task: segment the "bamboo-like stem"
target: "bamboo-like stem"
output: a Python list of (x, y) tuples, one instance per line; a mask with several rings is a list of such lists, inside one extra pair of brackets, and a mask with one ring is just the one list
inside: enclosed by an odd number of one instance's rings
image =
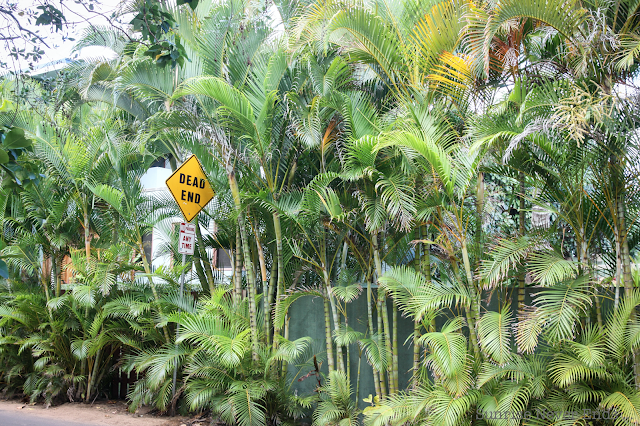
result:
[(485, 196), (484, 175), (481, 171), (478, 175), (476, 189), (476, 229), (475, 233), (476, 243), (476, 269), (480, 266), (482, 255), (484, 251), (484, 237), (482, 225), (483, 225), (483, 216)]
[[(417, 378), (420, 362), (420, 346), (418, 342), (418, 339), (420, 335), (420, 321), (416, 318), (414, 318), (413, 349), (413, 387), (415, 388), (418, 384), (418, 376)], [(418, 273), (422, 273), (422, 253), (423, 243), (418, 243), (415, 248), (416, 252), (414, 262), (415, 263), (414, 267)], [(422, 239), (421, 231), (421, 227), (418, 227), (416, 231), (418, 240)]]
[(242, 253), (240, 237), (240, 233), (239, 226), (236, 226), (236, 231), (234, 265), (235, 263), (234, 272), (234, 300), (236, 304), (239, 304), (242, 299)]
[(272, 302), (274, 295), (276, 285), (276, 281), (278, 272), (278, 263), (273, 263), (269, 279), (268, 292), (264, 297), (265, 301), (264, 306), (264, 319), (266, 326), (267, 333), (265, 337), (267, 346), (271, 341), (271, 332), (270, 323)]
[[(389, 393), (395, 393), (393, 378), (394, 374), (393, 369), (393, 358), (394, 354), (391, 343), (391, 331), (389, 322), (388, 311), (386, 304), (386, 298), (383, 291), (378, 288), (379, 313), (382, 317), (384, 332), (383, 330), (384, 338), (384, 343), (388, 354), (392, 357), (392, 361), (388, 366), (387, 370), (388, 374)], [(376, 276), (379, 278), (382, 274), (382, 265), (380, 257), (377, 232), (373, 231), (372, 238), (374, 256), (374, 260), (376, 271)], [(379, 329), (380, 334), (381, 329)]]
[(85, 402), (88, 403), (90, 399), (92, 393), (92, 389), (95, 385), (97, 376), (98, 368), (100, 360), (102, 348), (99, 348), (96, 353), (92, 369), (87, 386)]
[[(200, 250), (196, 248), (193, 255), (193, 263), (198, 279), (203, 287), (203, 291), (205, 288), (203, 283), (207, 283), (208, 280), (201, 262), (201, 255)], [(211, 294), (211, 287), (208, 288)]]
[(90, 249), (90, 240), (91, 242), (90, 233), (90, 220), (89, 216), (88, 207), (85, 207), (84, 216), (84, 220), (83, 222), (84, 232), (85, 254), (88, 262), (90, 258), (91, 254)]
[[(285, 340), (289, 340), (290, 324), (290, 317), (287, 316), (285, 319), (284, 328), (284, 336), (283, 336)], [(288, 363), (285, 361), (282, 362), (281, 371), (281, 377), (286, 377), (288, 369)]]
[[(525, 177), (522, 171), (519, 174), (520, 193), (518, 194), (519, 206), (519, 234), (521, 237), (525, 235), (526, 231), (525, 218), (526, 220), (525, 209)], [(525, 305), (525, 294), (526, 290), (525, 276), (525, 272), (524, 268), (520, 268), (517, 275), (518, 285), (518, 309), (521, 314), (523, 312)]]
[(390, 326), (387, 304), (386, 303), (386, 297), (383, 296), (382, 303), (382, 315), (385, 338), (384, 342), (387, 349), (387, 353), (389, 353), (391, 357), (390, 361), (387, 368), (387, 377), (389, 393), (390, 394), (396, 393), (395, 385), (394, 381), (393, 360), (394, 355), (391, 341), (392, 339), (392, 332)]
[[(276, 240), (276, 254), (277, 276), (277, 289), (274, 309), (277, 309), (281, 298), (284, 293), (284, 272), (285, 274), (283, 255), (283, 238), (280, 217), (278, 212), (274, 212), (272, 215)], [(276, 336), (280, 336), (281, 330), (274, 323), (274, 348), (276, 347), (277, 341)]]
[[(628, 241), (628, 232), (626, 228), (624, 192), (618, 196), (617, 203), (619, 229), (622, 252), (622, 270), (625, 293), (625, 297), (631, 297), (634, 285), (631, 269), (631, 260)], [(636, 349), (633, 352), (633, 365), (634, 379), (636, 390), (640, 390), (640, 350)], [(634, 308), (631, 313), (631, 320), (635, 321), (637, 316)]]
[(361, 368), (362, 354), (360, 350), (359, 352), (359, 356), (357, 369), (356, 386), (356, 394), (355, 392), (356, 401), (360, 401), (360, 388)]
[(335, 364), (333, 352), (333, 345), (331, 333), (331, 316), (328, 296), (327, 294), (323, 304), (324, 308), (325, 326), (326, 352), (327, 350), (327, 362), (329, 373), (335, 372)]
[(267, 306), (268, 302), (267, 298), (269, 285), (268, 284), (266, 264), (264, 256), (264, 251), (262, 245), (256, 231), (255, 233), (255, 237), (258, 257), (262, 281), (263, 299), (263, 312), (265, 315), (264, 332), (267, 337), (270, 333), (270, 328), (268, 318), (268, 311)]
[[(335, 297), (333, 293), (333, 289), (330, 278), (325, 265), (323, 272), (324, 279), (327, 292), (327, 296), (330, 304), (334, 327), (335, 331), (339, 333), (339, 327), (340, 323), (339, 316), (336, 305)], [(343, 355), (342, 346), (336, 343), (336, 349), (337, 359), (336, 366), (339, 371), (345, 371)]]
[[(329, 302), (333, 319), (333, 325), (336, 332), (339, 332), (339, 327), (340, 323), (331, 281), (330, 273), (331, 265), (327, 260), (326, 230), (323, 226), (320, 238), (321, 238), (320, 250), (321, 260), (321, 269), (325, 287), (326, 295)], [(335, 365), (338, 370), (344, 372), (345, 368), (342, 350), (342, 346), (336, 342), (336, 361)]]
[(340, 272), (346, 271), (346, 262), (348, 254), (348, 244), (346, 238), (343, 243), (343, 245), (341, 255)]
[[(379, 341), (379, 345), (385, 345), (385, 337), (383, 329), (382, 311), (387, 308), (382, 304), (384, 303), (380, 296), (380, 292), (378, 287), (377, 309), (378, 311), (377, 320)], [(385, 379), (385, 375), (388, 370), (379, 370), (380, 386), (380, 393), (382, 399), (387, 395), (387, 384)]]
[(471, 296), (470, 307), (467, 311), (467, 319), (471, 342), (476, 359), (480, 359), (481, 354), (476, 331), (476, 320), (479, 316), (477, 307), (478, 299), (474, 281), (473, 280), (466, 242), (463, 238), (462, 243), (462, 249), (463, 261), (467, 277), (469, 292)]
[[(372, 336), (374, 333), (373, 321), (372, 310), (372, 285), (371, 280), (368, 280), (367, 285), (367, 314), (369, 331)], [(380, 381), (378, 372), (376, 368), (372, 365), (374, 380), (374, 386), (376, 394), (381, 397)]]
[(398, 322), (398, 310), (395, 301), (393, 301), (392, 314), (392, 319), (393, 323), (392, 327), (393, 339), (392, 345), (393, 349), (392, 358), (392, 371), (394, 393), (398, 393), (399, 389), (398, 354), (398, 330), (397, 326)]
[[(431, 244), (427, 243), (424, 249), (425, 252), (424, 257), (425, 261), (421, 262), (421, 266), (427, 280), (430, 284), (432, 278), (431, 267), (430, 255), (431, 251)], [(430, 328), (429, 332), (436, 332), (436, 320), (434, 315), (431, 320)], [(423, 238), (427, 239), (428, 233), (426, 224), (422, 229)]]
[(346, 372), (347, 380), (350, 384), (351, 380), (351, 369), (350, 350), (350, 345), (346, 345), (345, 349), (346, 351)]
[(52, 262), (52, 271), (53, 277), (52, 275), (54, 286), (55, 284), (55, 293), (56, 297), (60, 297), (61, 295), (61, 283), (59, 278), (60, 276), (59, 267), (57, 259), (56, 252), (54, 251), (51, 256)]
[(628, 233), (626, 228), (624, 195), (618, 198), (617, 202), (619, 229), (621, 245), (623, 282), (625, 291), (625, 296), (630, 297), (632, 293), (634, 284), (633, 285), (633, 280), (631, 268), (631, 260), (627, 235)]
[[(582, 271), (585, 275), (591, 276), (590, 261), (588, 252), (587, 239), (585, 232), (584, 225), (581, 225), (580, 230), (580, 234), (578, 239), (579, 249), (579, 262), (584, 264)], [(592, 319), (590, 313), (585, 319), (586, 325), (590, 325)], [(597, 294), (594, 290), (595, 297), (597, 300)], [(598, 305), (596, 301), (596, 310)]]
[(622, 276), (622, 251), (620, 239), (619, 226), (617, 218), (614, 221), (614, 230), (616, 257), (615, 289), (614, 304), (614, 309), (618, 308), (620, 297), (620, 287)]
[(204, 272), (209, 289), (211, 295), (215, 292), (213, 272), (210, 261), (206, 252), (204, 241), (200, 227), (198, 222), (197, 217), (194, 223), (196, 232), (197, 243), (196, 247), (198, 252), (196, 266), (202, 262), (201, 266)]
[(41, 278), (41, 282), (44, 290), (47, 303), (47, 306), (50, 313), (50, 317), (52, 320), (51, 313), (51, 309), (48, 304), (50, 300), (49, 284), (49, 279), (43, 275)]
[[(348, 254), (348, 246), (346, 238), (343, 242), (341, 257), (340, 269), (338, 273), (346, 273), (346, 262)], [(348, 343), (346, 346), (346, 371), (347, 379), (350, 384), (351, 381), (351, 367), (350, 350), (350, 346)], [(345, 305), (344, 313), (345, 329), (348, 329), (348, 319), (347, 314), (346, 307)]]
[(598, 293), (599, 293), (597, 288), (596, 287), (595, 294), (595, 301), (596, 313), (598, 328), (599, 330), (603, 330), (603, 322), (601, 308), (600, 297)]
[(247, 272), (247, 283), (249, 291), (249, 311), (250, 329), (252, 344), (252, 357), (253, 361), (259, 361), (258, 350), (258, 338), (257, 321), (256, 298), (256, 280), (254, 267), (251, 257), (251, 253), (245, 224), (244, 215), (242, 211), (239, 189), (235, 174), (232, 170), (228, 175), (230, 187), (238, 217), (238, 226), (240, 229), (240, 238), (242, 246), (245, 268)]

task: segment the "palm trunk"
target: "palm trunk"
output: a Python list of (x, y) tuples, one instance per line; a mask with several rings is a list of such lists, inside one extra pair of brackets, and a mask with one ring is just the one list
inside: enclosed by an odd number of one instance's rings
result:
[(634, 286), (631, 268), (631, 261), (628, 242), (625, 215), (625, 205), (624, 196), (622, 195), (618, 198), (617, 202), (619, 229), (621, 245), (621, 251), (622, 269), (625, 294), (626, 297), (631, 296)]
[[(285, 317), (284, 330), (284, 336), (283, 336), (285, 340), (289, 340), (290, 324), (290, 317), (286, 316), (288, 317)], [(282, 361), (281, 372), (281, 377), (286, 377), (288, 370), (288, 364), (285, 360), (283, 363)]]
[(618, 224), (616, 222), (615, 229), (616, 258), (615, 288), (614, 305), (614, 309), (618, 308), (620, 297), (620, 287), (622, 276), (622, 250), (620, 242), (619, 232), (618, 228)]
[(326, 344), (327, 358), (327, 362), (329, 373), (335, 372), (335, 364), (333, 352), (333, 345), (331, 333), (331, 316), (329, 302), (329, 295), (327, 294), (323, 304), (324, 308), (325, 324), (325, 334)]
[[(372, 285), (371, 280), (368, 280), (367, 285), (367, 315), (369, 331), (370, 336), (374, 334), (373, 320), (372, 313)], [(375, 391), (378, 396), (382, 397), (380, 386), (380, 381), (378, 372), (376, 368), (372, 365), (374, 380), (374, 385)]]
[[(280, 302), (280, 299), (284, 293), (284, 272), (285, 274), (283, 256), (283, 239), (280, 219), (278, 211), (273, 214), (273, 219), (276, 242), (277, 285), (276, 299), (274, 309), (277, 309)], [(274, 346), (276, 343), (276, 336), (279, 336), (281, 332), (280, 328), (274, 327)]]
[[(198, 278), (204, 290), (204, 283), (208, 282), (204, 269), (201, 262), (201, 256), (200, 251), (196, 248), (193, 255), (193, 262), (196, 272)], [(211, 293), (211, 286), (209, 289)]]
[[(351, 382), (351, 370), (350, 349), (350, 345), (346, 345), (345, 350), (346, 348), (346, 372), (347, 380), (350, 384)], [(348, 325), (347, 319), (345, 317), (345, 327), (349, 326)]]
[(87, 386), (86, 397), (85, 402), (88, 403), (90, 399), (92, 393), (92, 389), (95, 385), (97, 376), (98, 368), (100, 361), (101, 352), (102, 348), (99, 348), (96, 353), (92, 369)]
[[(379, 339), (378, 343), (380, 346), (385, 345), (385, 336), (383, 326), (382, 312), (385, 307), (384, 306), (383, 301), (380, 297), (380, 290), (378, 287), (378, 293), (377, 308), (378, 312), (377, 319), (378, 333)], [(385, 378), (386, 370), (381, 370), (379, 371), (381, 398), (384, 398), (387, 394), (387, 384)]]
[[(259, 266), (260, 260), (259, 262), (258, 252), (255, 245), (250, 241), (248, 242), (251, 258), (251, 263), (255, 269), (253, 271), (255, 279), (255, 291), (256, 297), (258, 290), (258, 284), (261, 283), (261, 279), (259, 275)], [(251, 234), (248, 233), (247, 235), (251, 235), (255, 240), (256, 236), (254, 231), (253, 233), (253, 226), (251, 223), (251, 219), (248, 215), (246, 219), (247, 230), (251, 230)], [(256, 306), (256, 310), (259, 308)]]
[(210, 294), (213, 294), (215, 290), (214, 283), (213, 271), (206, 250), (204, 242), (198, 219), (197, 221), (196, 219), (195, 224), (197, 243), (198, 259), (198, 265), (201, 261), (202, 264), (207, 283), (209, 288)]
[(278, 269), (277, 263), (272, 265), (271, 273), (269, 279), (268, 291), (265, 296), (264, 313), (264, 320), (266, 325), (265, 327), (267, 331), (266, 340), (266, 344), (269, 345), (271, 341), (271, 314), (272, 302), (274, 295), (274, 290), (276, 286), (276, 281), (277, 277)]
[(239, 226), (236, 226), (235, 253), (234, 264), (235, 262), (234, 275), (234, 300), (236, 304), (239, 304), (242, 299), (242, 253), (240, 237), (240, 233)]
[(418, 340), (421, 335), (421, 324), (418, 319), (414, 320), (413, 357), (413, 380), (412, 385), (414, 389), (418, 386), (419, 382), (418, 374), (420, 365), (420, 345), (418, 344)]
[(55, 293), (56, 297), (60, 297), (61, 295), (61, 284), (59, 279), (60, 275), (59, 266), (58, 264), (56, 252), (54, 251), (51, 256), (52, 262), (52, 273), (53, 283), (55, 286)]
[(484, 251), (483, 224), (484, 196), (485, 189), (484, 186), (484, 177), (483, 173), (479, 173), (478, 176), (476, 190), (476, 236), (476, 267), (479, 267), (482, 257)]
[[(420, 346), (418, 343), (418, 339), (420, 335), (420, 322), (418, 318), (414, 318), (414, 326), (413, 349), (413, 387), (415, 388), (418, 384), (418, 379), (417, 375), (419, 370), (420, 358)], [(415, 265), (414, 266), (415, 270), (420, 273), (422, 272), (422, 253), (423, 243), (418, 243), (416, 246)], [(416, 231), (418, 239), (422, 239), (421, 231), (421, 227), (419, 226)]]
[[(335, 297), (333, 293), (333, 289), (329, 275), (326, 269), (326, 265), (322, 265), (324, 266), (323, 272), (327, 294), (330, 304), (332, 317), (333, 317), (334, 328), (336, 332), (339, 332), (340, 321), (336, 305)], [(342, 346), (336, 343), (336, 349), (337, 359), (336, 366), (339, 371), (345, 371), (343, 353)]]
[(398, 330), (397, 326), (398, 322), (398, 310), (395, 300), (393, 304), (392, 317), (393, 323), (392, 327), (393, 337), (392, 348), (393, 346), (392, 361), (393, 361), (392, 366), (393, 386), (395, 394), (399, 391), (399, 386), (398, 349)]
[[(582, 266), (582, 273), (586, 275), (591, 276), (591, 271), (590, 267), (588, 250), (587, 239), (584, 228), (584, 225), (581, 225), (580, 230), (580, 234), (578, 238), (577, 238), (579, 246), (579, 261), (585, 266)], [(589, 313), (584, 320), (587, 326), (591, 325), (592, 319), (591, 315)], [(593, 283), (594, 291), (595, 298), (597, 299), (597, 291), (595, 283)], [(598, 307), (598, 303), (596, 303), (596, 310)]]
[[(432, 276), (431, 271), (430, 254), (431, 244), (427, 243), (424, 249), (424, 257), (425, 261), (421, 262), (421, 268), (428, 282), (431, 283)], [(431, 320), (429, 332), (436, 332), (436, 319), (434, 315)], [(422, 229), (422, 234), (424, 239), (428, 238), (427, 226), (425, 225)]]
[[(43, 276), (41, 279), (42, 285), (44, 290), (47, 303), (47, 307), (50, 300), (49, 285), (50, 285), (49, 280), (49, 279)], [(50, 310), (52, 309), (48, 308), (50, 312)]]
[[(268, 313), (267, 305), (268, 301), (267, 298), (269, 285), (268, 285), (266, 264), (264, 256), (264, 251), (256, 232), (256, 243), (261, 276), (262, 280), (263, 302), (263, 312), (265, 316), (265, 320), (264, 327), (265, 337), (269, 335), (270, 327), (269, 328)], [(268, 345), (268, 339), (267, 342)]]
[[(348, 254), (348, 245), (346, 237), (343, 243), (341, 257), (340, 269), (338, 273), (346, 273), (346, 262)], [(345, 348), (346, 350), (346, 371), (347, 377), (349, 384), (351, 381), (351, 369), (350, 350), (350, 346), (348, 343)], [(345, 329), (348, 329), (348, 320), (346, 312), (346, 307), (345, 305), (344, 315), (345, 315), (344, 319), (345, 323)]]
[(467, 311), (467, 319), (471, 342), (476, 359), (480, 359), (481, 354), (476, 331), (476, 321), (479, 317), (479, 313), (477, 307), (479, 301), (472, 275), (466, 243), (466, 240), (462, 239), (462, 250), (464, 266), (466, 271), (467, 279), (469, 287), (469, 292), (471, 296), (470, 307)]
[(356, 386), (356, 391), (355, 395), (356, 401), (360, 401), (360, 388), (361, 368), (362, 354), (360, 350), (359, 352), (359, 356), (357, 369)]
[(395, 388), (394, 378), (393, 361), (394, 354), (391, 341), (392, 339), (392, 332), (390, 326), (386, 297), (383, 294), (382, 303), (382, 316), (385, 335), (385, 346), (389, 355), (390, 355), (391, 359), (388, 365), (388, 373), (387, 377), (388, 383), (389, 395), (397, 392)]
[(598, 293), (599, 293), (598, 289), (596, 289), (595, 299), (596, 313), (598, 326), (598, 330), (603, 330), (603, 323), (601, 307), (600, 298)]
[[(384, 342), (387, 352), (391, 356), (392, 361), (388, 366), (388, 377), (389, 393), (395, 393), (394, 382), (393, 360), (394, 354), (391, 343), (391, 331), (389, 322), (388, 311), (386, 304), (386, 298), (383, 291), (382, 292), (379, 287), (378, 291), (379, 307), (379, 313), (382, 317), (384, 332)], [(378, 236), (375, 230), (372, 235), (372, 239), (374, 254), (374, 261), (376, 269), (376, 274), (378, 278), (382, 275), (382, 268), (379, 250), (378, 240)]]
[[(526, 233), (525, 218), (526, 220), (525, 211), (525, 202), (524, 198), (525, 190), (525, 178), (523, 172), (519, 172), (520, 188), (520, 194), (518, 195), (519, 203), (519, 234), (522, 238)], [(518, 309), (521, 314), (523, 312), (525, 305), (525, 270), (521, 267), (518, 272)]]
[[(618, 219), (622, 253), (622, 265), (623, 279), (625, 291), (625, 297), (632, 297), (634, 285), (631, 269), (631, 260), (628, 241), (628, 231), (626, 227), (624, 193), (619, 195), (616, 203), (617, 207)], [(636, 390), (640, 390), (640, 350), (636, 348), (633, 352), (633, 363), (634, 379)], [(634, 307), (631, 313), (631, 320), (634, 321), (637, 315)]]
[(258, 337), (257, 322), (256, 297), (256, 281), (255, 272), (252, 261), (247, 232), (246, 232), (244, 216), (242, 210), (239, 189), (233, 170), (228, 176), (230, 186), (235, 206), (236, 211), (238, 215), (238, 225), (240, 229), (240, 237), (245, 266), (247, 273), (247, 283), (249, 290), (249, 316), (251, 332), (252, 348), (252, 359), (258, 362)]
[(84, 235), (85, 251), (87, 262), (89, 261), (91, 255), (90, 250), (90, 227), (89, 214), (85, 210), (84, 215)]

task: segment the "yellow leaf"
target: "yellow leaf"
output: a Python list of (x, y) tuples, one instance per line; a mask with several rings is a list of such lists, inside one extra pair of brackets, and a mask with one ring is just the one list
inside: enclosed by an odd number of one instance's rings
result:
[(2, 101), (2, 105), (0, 105), (0, 112), (7, 112), (15, 109), (14, 103), (7, 99), (3, 99)]

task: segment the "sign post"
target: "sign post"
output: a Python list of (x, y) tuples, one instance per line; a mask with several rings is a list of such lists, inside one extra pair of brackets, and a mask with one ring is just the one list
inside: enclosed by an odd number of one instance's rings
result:
[[(181, 298), (184, 292), (184, 288), (185, 274), (184, 269), (186, 261), (186, 255), (194, 255), (195, 225), (183, 222), (181, 222), (180, 227), (178, 243), (178, 251), (182, 256), (182, 265), (183, 269), (181, 273), (179, 293)], [(174, 364), (173, 381), (172, 396), (175, 397), (177, 378), (177, 359)], [(176, 339), (179, 332), (179, 325), (176, 326)]]
[[(181, 300), (183, 296), (185, 276), (184, 269), (187, 255), (193, 255), (195, 248), (196, 225), (190, 223), (197, 215), (214, 197), (214, 193), (197, 157), (193, 155), (182, 164), (165, 182), (177, 203), (184, 217), (186, 222), (181, 222), (178, 243), (178, 253), (182, 255), (182, 265), (183, 269), (181, 275), (179, 293)], [(172, 395), (175, 399), (177, 379), (177, 358), (174, 366)], [(179, 334), (179, 324), (176, 328), (176, 341)]]

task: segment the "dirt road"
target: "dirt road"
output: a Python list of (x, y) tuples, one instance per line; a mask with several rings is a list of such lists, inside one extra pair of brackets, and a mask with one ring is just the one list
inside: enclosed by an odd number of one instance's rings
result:
[[(179, 426), (184, 425), (195, 426), (199, 424), (182, 417), (171, 418), (150, 416), (146, 411), (141, 411), (135, 414), (128, 413), (123, 403), (97, 403), (93, 405), (83, 404), (65, 404), (47, 409), (40, 405), (33, 406), (15, 401), (0, 401), (0, 426)], [(201, 426), (207, 426), (207, 423), (201, 423)]]

